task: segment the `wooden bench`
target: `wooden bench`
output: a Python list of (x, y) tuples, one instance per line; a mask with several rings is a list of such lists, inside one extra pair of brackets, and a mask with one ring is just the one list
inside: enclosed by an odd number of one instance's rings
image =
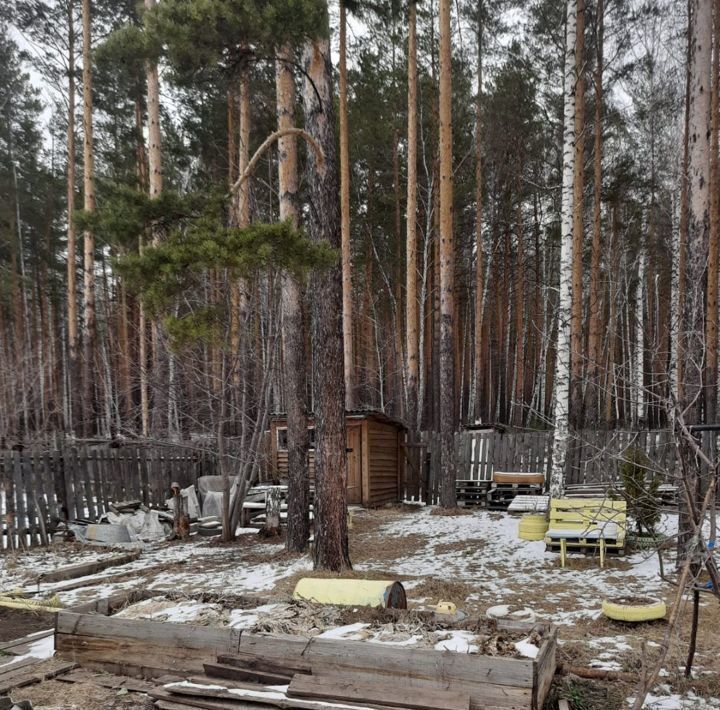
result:
[(598, 549), (600, 556), (600, 567), (604, 566), (606, 551), (610, 549), (620, 552), (624, 549), (626, 532), (627, 505), (625, 501), (604, 498), (590, 499), (561, 498), (552, 500), (550, 506), (550, 521), (545, 540), (548, 549), (559, 549), (561, 556), (561, 567), (565, 566), (568, 547), (581, 550)]

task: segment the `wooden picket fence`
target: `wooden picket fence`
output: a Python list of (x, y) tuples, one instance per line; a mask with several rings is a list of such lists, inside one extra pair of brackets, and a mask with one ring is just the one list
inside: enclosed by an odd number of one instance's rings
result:
[[(675, 439), (669, 430), (638, 431), (618, 430), (583, 430), (572, 434), (569, 445), (566, 466), (566, 480), (568, 484), (597, 483), (610, 483), (619, 480), (619, 466), (626, 450), (636, 448), (645, 452), (653, 465), (653, 469), (669, 481), (675, 477), (677, 467)], [(455, 434), (456, 480), (490, 481), (494, 471), (542, 472), (549, 477), (552, 461), (553, 431), (484, 431), (463, 431)], [(432, 432), (422, 432), (416, 454), (418, 473), (413, 474), (413, 468), (408, 466), (404, 492), (407, 500), (422, 500), (433, 504), (439, 500), (441, 475), (439, 434)], [(707, 432), (703, 435), (707, 439), (704, 446), (717, 447), (717, 434)]]
[(0, 453), (0, 548), (17, 548), (47, 544), (50, 529), (60, 521), (82, 519), (93, 521), (109, 510), (109, 504), (125, 500), (139, 500), (149, 507), (161, 507), (169, 496), (170, 484), (176, 480), (182, 487), (194, 483), (199, 476), (213, 474), (217, 471), (213, 454), (199, 450), (165, 447), (126, 447), (114, 448), (104, 445), (95, 447), (87, 446), (49, 451), (8, 451)]

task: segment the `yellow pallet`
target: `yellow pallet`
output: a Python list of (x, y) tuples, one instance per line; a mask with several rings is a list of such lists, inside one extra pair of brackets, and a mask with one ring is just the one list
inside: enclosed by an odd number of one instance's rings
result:
[[(566, 498), (551, 500), (549, 530), (559, 530), (567, 534), (545, 537), (546, 546), (560, 546), (561, 566), (565, 566), (567, 548), (593, 548), (600, 550), (600, 565), (604, 566), (605, 550), (610, 549), (620, 550), (624, 547), (627, 519), (627, 501), (601, 498), (595, 499), (571, 499)], [(615, 534), (609, 538), (599, 535), (588, 537), (588, 532), (600, 530), (605, 525), (611, 523), (616, 527)]]

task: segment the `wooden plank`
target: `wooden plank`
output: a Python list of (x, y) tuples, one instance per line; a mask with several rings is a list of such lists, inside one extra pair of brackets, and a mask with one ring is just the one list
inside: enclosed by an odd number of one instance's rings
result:
[(533, 662), (529, 659), (516, 659), (436, 651), (432, 649), (415, 649), (341, 640), (315, 638), (309, 639), (253, 635), (243, 633), (240, 642), (240, 650), (246, 652), (258, 647), (262, 654), (271, 657), (302, 658), (310, 663), (314, 671), (316, 666), (331, 665), (335, 667), (361, 671), (376, 671), (380, 674), (390, 675), (394, 674), (428, 678), (435, 678), (439, 674), (448, 679), (464, 679), (475, 683), (480, 676), (485, 682), (513, 686), (532, 687), (533, 677)]
[(22, 471), (22, 452), (12, 451), (13, 465), (13, 477), (15, 497), (15, 527), (18, 537), (18, 548), (23, 548), (27, 546), (27, 541), (25, 533), (28, 527), (25, 502), (24, 497), (24, 489)]
[(284, 685), (290, 682), (293, 674), (290, 672), (280, 673), (270, 672), (247, 668), (237, 667), (220, 663), (204, 663), (203, 665), (206, 675), (216, 678), (262, 683), (269, 685)]
[[(236, 654), (222, 654), (218, 655), (217, 659), (219, 663), (238, 668), (254, 669), (271, 673), (294, 675), (300, 673), (310, 674), (312, 672), (310, 663), (298, 660), (291, 656), (281, 659), (261, 656), (255, 653), (238, 653)], [(243, 648), (243, 640), (241, 635), (241, 648)]]
[[(165, 685), (162, 691), (169, 692), (172, 698), (179, 700), (184, 696), (192, 698), (192, 702), (199, 707), (211, 710), (223, 710), (242, 707), (241, 703), (258, 703), (283, 708), (296, 708), (300, 710), (324, 710), (339, 706), (335, 704), (324, 702), (314, 702), (306, 699), (290, 698), (280, 693), (275, 689), (249, 684), (233, 683), (233, 689), (247, 691), (241, 695), (232, 693), (227, 689), (181, 685)], [(379, 710), (387, 710), (388, 706), (372, 705)], [(152, 690), (151, 697), (157, 697), (161, 694)], [(220, 700), (226, 702), (221, 704), (215, 703), (212, 699)], [(191, 683), (198, 679), (190, 678)], [(233, 700), (234, 704), (226, 703)], [(342, 705), (352, 705), (350, 702)]]
[(134, 551), (129, 553), (113, 556), (105, 559), (64, 567), (41, 574), (36, 578), (38, 583), (42, 582), (46, 583), (57, 582), (74, 579), (95, 574), (110, 567), (124, 565), (136, 561), (140, 556), (140, 551)]
[(17, 674), (20, 671), (30, 666), (35, 666), (43, 661), (39, 658), (33, 656), (12, 662), (10, 658), (0, 666), (0, 684), (9, 676)]
[(42, 457), (42, 470), (41, 477), (44, 495), (46, 502), (46, 523), (49, 528), (52, 522), (61, 519), (60, 512), (58, 508), (57, 489), (56, 481), (54, 481), (53, 477), (52, 456), (50, 452), (45, 452)]
[(23, 481), (27, 508), (28, 532), (29, 541), (31, 546), (36, 546), (42, 544), (40, 533), (40, 519), (41, 513), (39, 506), (38, 497), (42, 490), (42, 485), (39, 479), (35, 474), (35, 453), (29, 450), (22, 458)]
[(154, 683), (138, 679), (125, 676), (120, 676), (107, 673), (94, 673), (85, 669), (78, 668), (58, 677), (59, 681), (70, 683), (90, 683), (102, 687), (114, 689), (126, 689), (131, 692), (147, 693), (157, 687)]
[(56, 677), (77, 667), (76, 663), (62, 661), (58, 659), (52, 659), (50, 660), (40, 661), (33, 667), (24, 669), (15, 674), (10, 674), (0, 679), (0, 694), (7, 693), (15, 688), (19, 688)]
[(4, 652), (22, 645), (32, 643), (38, 640), (54, 635), (54, 629), (48, 629), (47, 631), (43, 631), (38, 633), (32, 634), (16, 639), (0, 643), (0, 651)]
[(170, 673), (183, 676), (189, 673), (203, 673), (203, 662), (212, 662), (217, 654), (216, 649), (188, 649), (181, 646), (157, 645), (136, 639), (93, 637), (58, 633), (55, 638), (56, 655), (61, 658), (78, 663), (86, 668), (141, 678), (156, 678)]
[(298, 675), (293, 678), (286, 693), (291, 697), (314, 698), (324, 700), (348, 701), (366, 704), (382, 704), (392, 707), (404, 707), (419, 710), (469, 710), (470, 695), (448, 691), (426, 689), (422, 694), (409, 694), (403, 689), (388, 682), (369, 685), (355, 683), (339, 678), (316, 676)]
[(121, 639), (129, 641), (137, 640), (151, 645), (164, 646), (178, 646), (185, 649), (212, 650), (218, 653), (233, 653), (237, 651), (240, 643), (240, 630), (225, 628), (214, 628), (184, 624), (180, 624), (99, 616), (90, 614), (80, 614), (69, 611), (62, 611), (57, 614), (56, 635), (90, 636), (100, 638)]

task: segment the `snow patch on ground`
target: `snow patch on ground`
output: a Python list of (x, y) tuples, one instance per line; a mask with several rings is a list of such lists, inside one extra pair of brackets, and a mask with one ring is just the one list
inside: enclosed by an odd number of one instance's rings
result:
[(448, 638), (441, 640), (434, 646), (435, 650), (452, 651), (460, 653), (477, 653), (479, 648), (474, 642), (477, 636), (471, 632), (463, 630), (453, 630), (447, 634)]

